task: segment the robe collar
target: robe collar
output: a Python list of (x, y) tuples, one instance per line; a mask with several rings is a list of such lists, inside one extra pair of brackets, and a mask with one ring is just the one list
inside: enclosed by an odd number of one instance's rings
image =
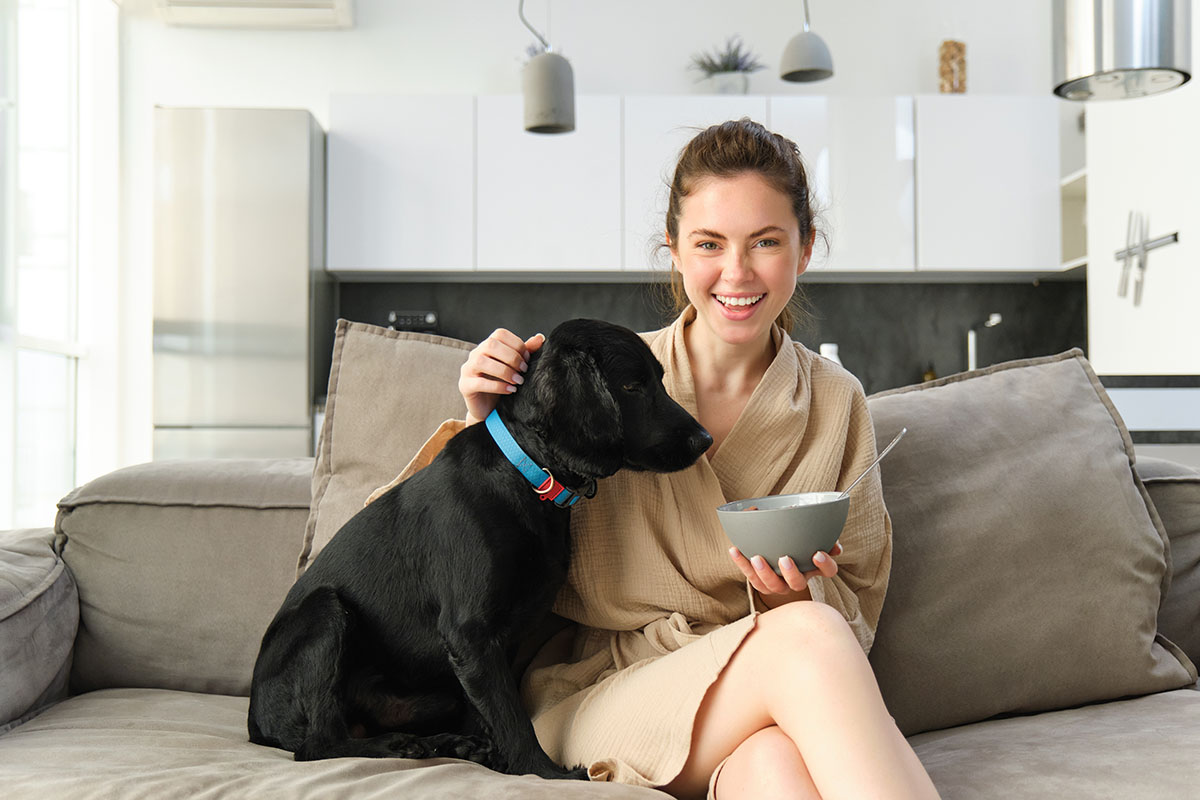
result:
[[(770, 331), (776, 346), (776, 354), (734, 425), (712, 459), (700, 458), (700, 468), (711, 470), (726, 498), (731, 500), (777, 493), (782, 489), (781, 480), (797, 453), (808, 421), (811, 398), (809, 378), (812, 358), (775, 324)], [(693, 415), (697, 415), (695, 382), (684, 339), (684, 328), (696, 320), (696, 310), (690, 305), (654, 343), (655, 354), (666, 367), (664, 382), (669, 394)]]

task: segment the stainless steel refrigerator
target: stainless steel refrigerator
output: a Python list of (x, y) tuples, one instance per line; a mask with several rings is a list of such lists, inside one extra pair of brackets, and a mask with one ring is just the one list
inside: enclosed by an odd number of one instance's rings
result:
[(181, 108), (155, 108), (154, 308), (153, 312), (154, 458), (302, 456), (312, 454), (315, 401), (326, 390), (334, 327), (332, 285), (324, 269), (325, 135), (311, 114), (304, 110)]

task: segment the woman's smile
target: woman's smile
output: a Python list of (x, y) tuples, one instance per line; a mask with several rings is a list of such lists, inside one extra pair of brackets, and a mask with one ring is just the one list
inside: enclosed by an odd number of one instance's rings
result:
[(767, 293), (747, 294), (722, 294), (718, 293), (711, 295), (724, 316), (728, 319), (738, 321), (746, 319), (755, 314), (763, 306), (761, 302)]

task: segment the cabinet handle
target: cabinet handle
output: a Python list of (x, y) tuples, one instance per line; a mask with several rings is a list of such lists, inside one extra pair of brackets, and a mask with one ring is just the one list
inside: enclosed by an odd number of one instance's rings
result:
[(1117, 293), (1119, 297), (1126, 297), (1128, 290), (1128, 285), (1134, 239), (1134, 230), (1135, 212), (1131, 210), (1128, 215), (1127, 226), (1126, 249), (1118, 252), (1116, 257), (1122, 261), (1120, 277)]
[(1149, 252), (1164, 246), (1178, 242), (1178, 231), (1148, 241), (1149, 220), (1140, 213), (1130, 212), (1127, 223), (1126, 247), (1114, 253), (1115, 258), (1122, 261), (1122, 266), (1118, 289), (1118, 296), (1123, 297), (1127, 294), (1128, 282), (1131, 263), (1136, 260), (1136, 269), (1133, 305), (1140, 306)]

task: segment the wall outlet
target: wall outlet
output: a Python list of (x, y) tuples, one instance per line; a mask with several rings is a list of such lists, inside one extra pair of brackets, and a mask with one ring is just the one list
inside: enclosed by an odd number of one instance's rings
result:
[(387, 316), (387, 327), (394, 330), (432, 332), (437, 330), (438, 320), (438, 314), (434, 311), (404, 311), (390, 310)]

